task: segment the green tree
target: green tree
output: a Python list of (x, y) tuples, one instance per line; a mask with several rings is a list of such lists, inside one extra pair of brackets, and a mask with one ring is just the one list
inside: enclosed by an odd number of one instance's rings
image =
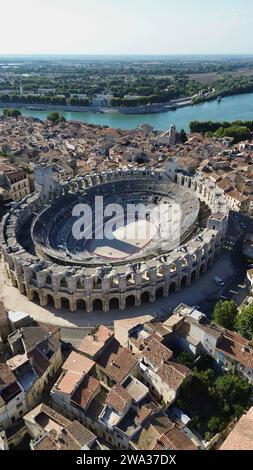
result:
[(235, 322), (238, 311), (237, 307), (234, 301), (219, 301), (215, 306), (214, 310), (213, 319), (214, 323), (216, 323), (221, 326), (230, 330), (234, 329)]
[(247, 339), (251, 340), (253, 337), (253, 303), (246, 307), (244, 308), (238, 313), (236, 321), (236, 329), (238, 333)]
[(66, 121), (64, 120), (66, 119), (57, 112), (51, 112), (47, 117), (48, 120), (55, 124), (59, 124), (58, 123)]
[(192, 353), (183, 351), (177, 357), (177, 362), (186, 366), (190, 368), (192, 367), (194, 361), (194, 357)]
[(215, 382), (215, 388), (217, 397), (220, 403), (223, 403), (223, 409), (226, 404), (230, 407), (226, 409), (229, 409), (235, 411), (235, 405), (239, 405), (245, 408), (249, 406), (252, 391), (252, 387), (246, 380), (242, 379), (235, 374), (231, 373), (230, 374), (222, 375), (217, 378)]
[(15, 117), (17, 118), (22, 115), (21, 111), (17, 109), (7, 108), (6, 107), (3, 111), (3, 114), (7, 117)]
[(233, 138), (235, 143), (245, 140), (251, 139), (251, 133), (250, 129), (245, 126), (233, 125), (227, 128), (220, 127), (216, 132), (215, 136), (219, 138), (226, 137), (231, 137)]
[(221, 423), (221, 421), (219, 417), (218, 416), (214, 416), (210, 418), (207, 424), (208, 430), (210, 433), (215, 434), (220, 431)]
[(183, 128), (180, 132), (180, 141), (183, 143), (185, 143), (188, 139), (187, 135), (184, 129)]

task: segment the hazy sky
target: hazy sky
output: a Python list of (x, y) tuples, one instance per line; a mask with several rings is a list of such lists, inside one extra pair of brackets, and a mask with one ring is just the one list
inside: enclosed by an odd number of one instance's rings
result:
[(75, 54), (147, 54), (214, 53), (242, 53), (249, 54), (253, 53), (253, 0), (6, 0), (0, 0), (1, 23), (0, 32), (0, 54), (70, 53)]

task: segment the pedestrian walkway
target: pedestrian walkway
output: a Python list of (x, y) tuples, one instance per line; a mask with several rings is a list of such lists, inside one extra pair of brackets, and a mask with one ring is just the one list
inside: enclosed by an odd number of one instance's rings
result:
[(174, 294), (169, 297), (158, 300), (153, 304), (143, 304), (139, 307), (132, 307), (123, 311), (117, 310), (111, 310), (108, 312), (93, 312), (89, 313), (82, 311), (70, 312), (67, 310), (42, 307), (34, 302), (30, 302), (27, 297), (23, 295), (15, 288), (10, 283), (5, 271), (4, 264), (0, 262), (0, 298), (4, 303), (7, 309), (12, 310), (18, 310), (28, 313), (34, 320), (46, 323), (67, 327), (93, 326), (102, 324), (110, 326), (117, 319), (132, 318), (147, 315), (151, 315), (155, 317), (168, 313), (180, 303), (183, 302), (189, 305), (200, 304), (217, 290), (217, 286), (213, 281), (214, 276), (219, 276), (226, 282), (234, 275), (234, 269), (229, 254), (224, 254), (207, 273), (204, 274), (199, 280), (194, 282), (189, 286)]

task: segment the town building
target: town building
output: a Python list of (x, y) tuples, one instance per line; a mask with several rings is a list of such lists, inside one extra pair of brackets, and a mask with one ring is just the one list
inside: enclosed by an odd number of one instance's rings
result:
[(12, 167), (5, 164), (0, 164), (0, 195), (5, 202), (11, 200), (15, 201), (19, 201), (30, 194), (30, 186), (28, 174), (23, 170)]
[(48, 406), (42, 403), (25, 415), (24, 420), (26, 427), (32, 439), (30, 442), (30, 446), (31, 450), (45, 450), (49, 451), (56, 450), (100, 450), (101, 448), (95, 435), (76, 420), (72, 422)]

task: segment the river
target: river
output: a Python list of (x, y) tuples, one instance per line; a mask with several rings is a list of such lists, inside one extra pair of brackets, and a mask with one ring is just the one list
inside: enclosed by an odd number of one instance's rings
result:
[[(180, 108), (174, 111), (170, 111), (156, 114), (124, 114), (113, 112), (104, 113), (88, 112), (72, 112), (66, 111), (60, 113), (68, 120), (76, 120), (99, 125), (106, 125), (113, 128), (132, 129), (143, 123), (147, 123), (154, 127), (155, 130), (166, 130), (173, 122), (179, 130), (183, 128), (188, 132), (190, 121), (196, 120), (203, 121), (224, 121), (222, 120), (233, 121), (238, 119), (245, 120), (253, 120), (253, 93), (243, 94), (223, 98), (219, 104), (216, 100), (192, 106)], [(22, 110), (22, 115), (36, 117), (40, 119), (45, 119), (50, 111)]]

